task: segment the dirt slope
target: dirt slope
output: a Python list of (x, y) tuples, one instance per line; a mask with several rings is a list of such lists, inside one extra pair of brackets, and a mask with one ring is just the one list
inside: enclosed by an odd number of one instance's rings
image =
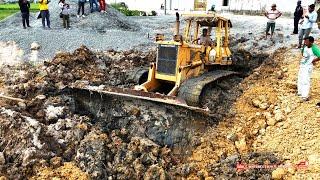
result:
[[(296, 95), (296, 82), (300, 56), (299, 50), (294, 49), (280, 50), (275, 53), (275, 56), (269, 59), (251, 75), (242, 82), (243, 93), (232, 106), (235, 116), (231, 118), (226, 118), (218, 125), (210, 130), (203, 136), (201, 145), (198, 146), (189, 159), (189, 162), (195, 170), (189, 174), (189, 179), (208, 178), (226, 178), (237, 177), (242, 179), (253, 178), (261, 178), (265, 179), (274, 178), (296, 179), (310, 177), (314, 178), (319, 177), (320, 170), (319, 165), (320, 158), (319, 154), (320, 136), (319, 132), (320, 114), (315, 105), (319, 100), (319, 65), (314, 70), (312, 82), (311, 100), (307, 102), (300, 102), (300, 100)], [(253, 167), (253, 165), (267, 165), (263, 168)], [(240, 165), (245, 165), (243, 170)], [(302, 164), (306, 161), (307, 165)]]

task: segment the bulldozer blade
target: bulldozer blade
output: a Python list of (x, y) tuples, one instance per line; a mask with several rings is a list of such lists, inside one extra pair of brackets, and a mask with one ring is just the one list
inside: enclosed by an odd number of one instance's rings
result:
[[(109, 100), (111, 101), (116, 100), (127, 101), (132, 101), (139, 100), (144, 101), (153, 102), (158, 104), (167, 105), (189, 110), (208, 116), (210, 116), (209, 109), (204, 109), (199, 107), (189, 106), (182, 100), (176, 97), (172, 96), (167, 96), (162, 94), (156, 93), (146, 92), (134, 90), (126, 88), (108, 87), (101, 89), (97, 89), (93, 87), (88, 86), (83, 88), (75, 87), (67, 87), (63, 89), (64, 94), (66, 93), (74, 97), (77, 102), (83, 96), (101, 97), (102, 98), (101, 102), (105, 102)], [(85, 102), (88, 103), (90, 102)]]

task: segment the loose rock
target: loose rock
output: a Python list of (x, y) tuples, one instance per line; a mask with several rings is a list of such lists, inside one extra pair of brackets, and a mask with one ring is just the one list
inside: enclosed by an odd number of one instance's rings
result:
[(36, 42), (34, 42), (31, 44), (31, 48), (29, 49), (34, 50), (39, 50), (40, 49), (40, 45)]
[(272, 179), (274, 179), (278, 180), (283, 179), (286, 174), (286, 172), (284, 168), (278, 168), (272, 172)]
[(4, 153), (2, 152), (0, 152), (0, 165), (4, 165), (6, 163)]

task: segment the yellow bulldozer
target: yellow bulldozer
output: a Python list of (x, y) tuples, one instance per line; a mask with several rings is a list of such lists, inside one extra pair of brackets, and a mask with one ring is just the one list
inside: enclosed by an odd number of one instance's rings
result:
[[(180, 18), (178, 13), (176, 16), (176, 31), (173, 40), (166, 41), (163, 34), (157, 34), (156, 38), (157, 50), (157, 61), (151, 64), (149, 69), (147, 81), (141, 85), (135, 86), (135, 90), (149, 92), (157, 92), (164, 93), (168, 96), (174, 96), (185, 101), (187, 105), (198, 106), (200, 102), (202, 89), (207, 85), (220, 78), (235, 74), (235, 72), (218, 70), (213, 67), (230, 65), (232, 64), (231, 53), (229, 46), (229, 30), (232, 25), (229, 20), (216, 14), (182, 15), (186, 22), (186, 26), (184, 30), (184, 34), (180, 36)], [(211, 40), (210, 36), (213, 32), (215, 29), (215, 39)], [(199, 33), (201, 29), (208, 33), (204, 35)], [(201, 38), (205, 39), (207, 42), (201, 42)], [(204, 37), (197, 38), (202, 35)]]
[[(184, 14), (181, 16), (185, 21), (185, 26), (183, 34), (180, 31), (180, 16), (177, 12), (176, 19), (175, 32), (171, 40), (166, 40), (163, 34), (156, 34), (157, 54), (156, 62), (152, 63), (147, 72), (136, 73), (141, 84), (137, 85), (132, 89), (123, 89), (110, 87), (99, 91), (105, 95), (116, 96), (123, 98), (139, 99), (158, 102), (182, 107), (194, 110), (203, 111), (208, 111), (201, 107), (201, 101), (204, 89), (211, 84), (218, 80), (236, 75), (236, 72), (225, 70), (227, 66), (232, 64), (232, 54), (229, 48), (229, 31), (232, 26), (231, 21), (215, 13), (207, 14)], [(145, 80), (140, 79), (145, 76)], [(203, 34), (199, 35), (202, 30)]]

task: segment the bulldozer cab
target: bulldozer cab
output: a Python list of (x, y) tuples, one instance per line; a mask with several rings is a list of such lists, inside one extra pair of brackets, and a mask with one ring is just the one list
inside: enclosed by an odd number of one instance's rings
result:
[[(183, 38), (185, 42), (194, 45), (202, 45), (205, 47), (199, 47), (205, 55), (204, 56), (204, 60), (207, 65), (214, 64), (225, 65), (229, 65), (232, 63), (231, 58), (231, 53), (229, 49), (229, 31), (232, 26), (231, 21), (214, 13), (208, 14), (202, 14), (182, 15), (186, 22), (186, 26), (184, 30)], [(205, 38), (204, 31), (207, 32)], [(200, 41), (204, 39), (206, 42)]]
[[(188, 45), (192, 52), (196, 53), (200, 53), (202, 57), (202, 61), (207, 65), (228, 65), (232, 64), (231, 53), (229, 47), (229, 31), (232, 26), (231, 21), (214, 13), (208, 14), (183, 14), (182, 17), (185, 22), (185, 26), (182, 33), (180, 33), (180, 17), (178, 13), (177, 15), (175, 33), (172, 41), (164, 41), (165, 38), (163, 34), (158, 34), (156, 37), (156, 43), (160, 45), (168, 45), (168, 44), (181, 46)], [(203, 34), (204, 30), (208, 33), (205, 37)]]

